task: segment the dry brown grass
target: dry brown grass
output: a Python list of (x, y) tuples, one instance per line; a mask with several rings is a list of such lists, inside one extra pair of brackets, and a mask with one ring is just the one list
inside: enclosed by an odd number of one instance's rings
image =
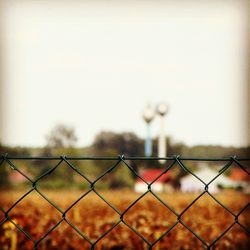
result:
[[(119, 220), (120, 216), (101, 199), (95, 193), (91, 192), (67, 212), (66, 218), (94, 243), (98, 239)], [(147, 241), (152, 242), (156, 240), (177, 221), (177, 217), (163, 205), (151, 194), (147, 194), (124, 214), (123, 219), (142, 235)], [(214, 201), (209, 195), (206, 194), (181, 216), (182, 221), (210, 244), (225, 230), (234, 222), (234, 217)], [(9, 212), (9, 216), (35, 240), (40, 238), (62, 218), (62, 214), (54, 208), (50, 204), (34, 191), (19, 203)], [(84, 239), (64, 221), (58, 227), (45, 237), (38, 246), (38, 249), (90, 249), (90, 244)], [(148, 245), (143, 240), (124, 224), (122, 222), (96, 244), (96, 249), (147, 249)], [(153, 249), (205, 249), (201, 242), (189, 231), (179, 223), (155, 245)], [(33, 243), (21, 232), (6, 221), (0, 228), (0, 249), (10, 249), (10, 245), (13, 244), (13, 235), (17, 237), (16, 249), (33, 249)], [(219, 240), (214, 249), (248, 249), (249, 235), (237, 224), (226, 233), (226, 235)], [(99, 191), (115, 208), (122, 212), (140, 195), (128, 190), (112, 191)], [(74, 190), (57, 190), (53, 191), (43, 190), (46, 195), (60, 208), (64, 211), (85, 192), (84, 191)], [(229, 191), (215, 195), (220, 201), (236, 213), (249, 202), (249, 196), (235, 191)], [(174, 208), (177, 213), (181, 213), (185, 208), (199, 194), (188, 194), (178, 193), (168, 194), (159, 194), (161, 199)], [(23, 195), (23, 191), (6, 191), (1, 193), (1, 207), (6, 210)], [(249, 215), (250, 207), (239, 216), (239, 220), (245, 227), (250, 228)], [(0, 221), (4, 220), (4, 214), (0, 211)]]

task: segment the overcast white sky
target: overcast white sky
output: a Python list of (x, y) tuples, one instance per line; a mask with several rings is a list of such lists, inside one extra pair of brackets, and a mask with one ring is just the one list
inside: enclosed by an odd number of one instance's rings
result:
[[(133, 131), (143, 138), (145, 134), (145, 125), (141, 117), (143, 109), (148, 102), (156, 104), (162, 101), (168, 103), (170, 110), (166, 118), (166, 133), (176, 141), (181, 141), (190, 145), (201, 144), (246, 145), (249, 141), (246, 135), (247, 67), (246, 63), (247, 43), (247, 20), (248, 10), (247, 1), (240, 0), (188, 1), (183, 0), (167, 1), (68, 1), (2, 0), (1, 31), (1, 47), (2, 63), (1, 67), (2, 101), (2, 142), (11, 145), (32, 145), (37, 146), (45, 144), (45, 136), (56, 123), (63, 123), (74, 127), (79, 140), (78, 145), (83, 146), (90, 144), (97, 133), (102, 130), (123, 131)], [(158, 119), (152, 122), (152, 133), (156, 137), (158, 129)]]

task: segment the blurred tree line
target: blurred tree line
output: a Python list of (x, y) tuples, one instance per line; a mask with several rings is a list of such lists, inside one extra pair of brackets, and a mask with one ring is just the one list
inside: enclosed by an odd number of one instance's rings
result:
[[(43, 148), (13, 147), (7, 147), (0, 144), (0, 152), (2, 155), (6, 153), (11, 156), (59, 156), (63, 155), (70, 156), (94, 156), (115, 157), (119, 155), (132, 156), (144, 156), (144, 140), (131, 132), (117, 133), (110, 131), (103, 131), (96, 135), (92, 145), (84, 148), (76, 147), (77, 137), (73, 128), (62, 125), (57, 125), (46, 136), (46, 144)], [(241, 148), (233, 147), (228, 147), (209, 145), (201, 145), (190, 147), (182, 143), (173, 143), (170, 138), (166, 138), (167, 144), (168, 156), (179, 155), (189, 157), (226, 157), (236, 155), (239, 157), (249, 157), (250, 147)], [(88, 182), (74, 171), (67, 163), (63, 162), (55, 171), (43, 178), (38, 183), (41, 187), (50, 188), (63, 188), (71, 186), (83, 188), (88, 188)], [(123, 162), (118, 167), (96, 183), (96, 187), (107, 188), (131, 187), (136, 177)], [(116, 161), (94, 160), (82, 161), (78, 160), (72, 161), (69, 162), (88, 177), (92, 181), (117, 162)], [(29, 161), (19, 160), (14, 162), (24, 173), (28, 173), (34, 180), (54, 167), (56, 162), (51, 160), (35, 160)], [(157, 161), (127, 161), (137, 172), (142, 168), (162, 168), (163, 166)], [(10, 185), (10, 180), (9, 176), (13, 171), (8, 164), (5, 163), (0, 165), (0, 186)], [(157, 156), (157, 137), (153, 141), (153, 156)], [(178, 172), (175, 174), (180, 177), (182, 175)], [(191, 165), (191, 168), (196, 166)]]

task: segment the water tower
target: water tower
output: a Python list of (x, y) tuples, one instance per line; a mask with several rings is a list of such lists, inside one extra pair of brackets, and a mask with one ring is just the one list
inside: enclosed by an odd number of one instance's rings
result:
[(150, 157), (152, 154), (152, 141), (150, 128), (150, 124), (154, 117), (155, 113), (155, 111), (153, 107), (149, 104), (148, 104), (144, 110), (143, 114), (143, 118), (146, 123), (146, 136), (144, 148), (144, 153), (146, 157)]
[[(167, 155), (167, 147), (166, 142), (165, 129), (165, 122), (164, 122), (166, 114), (167, 114), (168, 108), (166, 104), (164, 103), (160, 103), (157, 107), (157, 113), (159, 114), (160, 118), (159, 136), (158, 139), (158, 157), (166, 157)], [(165, 158), (158, 161), (162, 164), (166, 162)]]

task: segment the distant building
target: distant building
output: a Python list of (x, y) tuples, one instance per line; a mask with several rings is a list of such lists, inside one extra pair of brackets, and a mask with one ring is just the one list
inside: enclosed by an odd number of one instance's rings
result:
[[(193, 175), (189, 174), (190, 175), (185, 176), (180, 180), (181, 190), (183, 192), (200, 192), (204, 191), (205, 185), (195, 177)], [(234, 181), (224, 175), (221, 175), (213, 181), (209, 186), (208, 190), (212, 193), (214, 193), (218, 192), (222, 188), (237, 188), (237, 182)], [(195, 172), (196, 177), (197, 176), (206, 183), (209, 183), (217, 174), (218, 176), (218, 172), (212, 170), (208, 167), (206, 168), (202, 168)]]
[(250, 193), (250, 175), (242, 169), (240, 167), (236, 168), (235, 167), (231, 170), (229, 178), (235, 182), (237, 183), (237, 188), (240, 189), (244, 190), (244, 192), (249, 193)]
[(9, 175), (9, 177), (8, 178), (11, 183), (15, 184), (27, 182), (28, 180), (22, 175), (17, 171), (12, 171)]
[[(173, 191), (173, 188), (171, 184), (171, 177), (169, 173), (165, 173), (153, 183), (151, 187), (152, 191), (158, 192), (171, 191), (169, 192)], [(149, 169), (142, 171), (140, 175), (147, 183), (151, 183), (153, 181), (159, 176), (162, 174), (163, 170), (161, 169)], [(139, 178), (137, 178), (135, 184), (134, 188), (136, 192), (141, 193), (143, 193), (147, 191), (148, 189), (148, 187), (146, 183)]]
[(250, 175), (242, 169), (238, 167), (239, 168), (234, 168), (236, 167), (232, 168), (231, 173), (230, 171), (230, 176), (229, 176), (232, 180), (240, 182), (250, 182)]

